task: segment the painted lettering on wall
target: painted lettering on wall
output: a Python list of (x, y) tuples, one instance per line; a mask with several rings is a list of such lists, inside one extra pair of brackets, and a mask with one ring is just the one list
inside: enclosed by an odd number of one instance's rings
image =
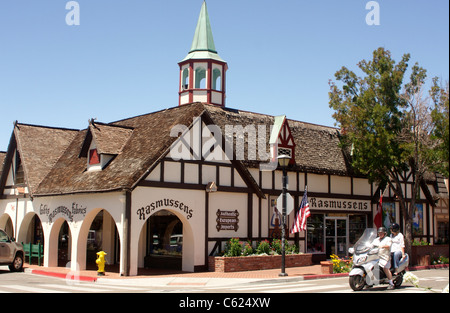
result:
[(52, 223), (55, 217), (59, 214), (64, 215), (67, 221), (72, 222), (73, 222), (75, 214), (76, 215), (81, 215), (85, 216), (87, 211), (87, 208), (77, 203), (73, 202), (72, 205), (71, 209), (70, 209), (65, 206), (59, 206), (54, 209), (51, 212), (49, 206), (45, 204), (41, 204), (39, 209), (39, 213), (42, 217), (42, 215), (47, 215), (48, 217), (49, 222)]
[(310, 208), (315, 209), (326, 209), (341, 210), (364, 211), (370, 211), (370, 200), (365, 200), (343, 199), (329, 199), (313, 197), (309, 199)]
[(193, 213), (193, 209), (191, 209), (184, 203), (178, 200), (170, 199), (163, 199), (152, 202), (148, 205), (144, 207), (139, 208), (136, 212), (136, 213), (139, 217), (140, 220), (146, 220), (153, 212), (154, 211), (159, 208), (167, 207), (171, 207), (177, 209), (178, 209), (186, 214), (186, 218), (189, 219), (192, 217)]

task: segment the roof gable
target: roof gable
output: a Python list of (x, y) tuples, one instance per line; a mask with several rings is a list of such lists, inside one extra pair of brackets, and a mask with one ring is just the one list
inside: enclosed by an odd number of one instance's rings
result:
[[(88, 129), (79, 132), (75, 138), (50, 172), (40, 185), (37, 191), (38, 195), (47, 195), (67, 193), (96, 192), (130, 189), (146, 175), (153, 164), (161, 158), (176, 138), (170, 136), (170, 129), (177, 124), (189, 125), (195, 116), (200, 116), (204, 109), (200, 103), (191, 105), (173, 108), (102, 125), (95, 123), (99, 127), (100, 131)], [(85, 145), (87, 135), (89, 132), (99, 140), (100, 145), (104, 152), (118, 151), (118, 146), (120, 146), (121, 151), (107, 167), (101, 171), (92, 172), (86, 171), (86, 156), (79, 155)], [(118, 132), (121, 127), (124, 133), (130, 137), (122, 145), (110, 146), (101, 142), (105, 139), (120, 133), (119, 137), (124, 139), (122, 131)]]
[[(350, 167), (340, 146), (340, 142), (338, 129), (331, 127), (322, 126), (298, 121), (286, 119), (286, 123), (289, 123), (289, 127), (294, 143), (296, 147), (294, 156), (295, 160), (292, 169), (294, 170), (307, 171), (320, 174), (350, 175), (352, 172)], [(266, 125), (266, 151), (270, 151), (271, 126), (275, 124), (276, 117), (257, 113), (219, 107), (211, 105), (204, 105), (215, 124), (225, 131), (226, 125), (241, 125), (245, 127), (252, 124), (256, 126), (261, 125)], [(267, 162), (268, 160), (261, 159), (258, 152), (256, 160), (244, 160), (243, 163), (249, 167), (258, 168), (261, 162)], [(244, 148), (247, 156), (249, 147), (248, 136), (245, 136)], [(278, 127), (281, 133), (283, 123), (281, 117), (278, 123)], [(286, 139), (291, 137), (286, 135)], [(257, 133), (259, 136), (264, 134)]]
[(20, 161), (24, 171), (25, 181), (31, 194), (35, 191), (39, 184), (52, 168), (72, 140), (78, 131), (71, 129), (57, 128), (17, 123), (16, 121), (8, 150), (4, 160), (2, 177), (0, 180), (0, 189), (5, 188), (6, 179), (13, 162), (14, 154), (17, 160), (20, 156)]
[(123, 148), (130, 137), (133, 130), (133, 128), (106, 124), (95, 122), (92, 120), (90, 120), (88, 130), (82, 148), (80, 152), (80, 157), (86, 157), (92, 140), (94, 140), (99, 154), (117, 155), (121, 153)]

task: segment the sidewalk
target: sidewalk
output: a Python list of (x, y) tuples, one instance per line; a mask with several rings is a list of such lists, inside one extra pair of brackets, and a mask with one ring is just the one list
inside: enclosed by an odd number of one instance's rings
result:
[[(224, 273), (214, 272), (199, 272), (195, 273), (157, 269), (140, 269), (138, 275), (125, 277), (119, 275), (117, 268), (107, 268), (106, 275), (98, 277), (96, 270), (85, 270), (74, 273), (69, 268), (59, 267), (52, 267), (48, 268), (35, 265), (30, 265), (26, 263), (24, 266), (26, 272), (34, 274), (61, 278), (66, 279), (92, 282), (122, 284), (126, 285), (130, 284), (139, 285), (168, 286), (209, 285), (230, 285), (238, 283), (245, 283), (267, 281), (287, 281), (307, 280), (349, 276), (348, 273), (334, 274), (322, 274), (320, 265), (316, 265), (290, 268), (286, 268), (287, 277), (279, 277), (280, 269), (252, 271)], [(448, 264), (443, 265), (437, 265), (409, 267), (408, 271), (443, 268), (449, 268)]]
[(194, 273), (159, 269), (140, 269), (137, 276), (127, 276), (129, 277), (120, 276), (117, 269), (113, 268), (108, 271), (107, 267), (105, 276), (97, 276), (96, 270), (85, 270), (74, 273), (68, 268), (60, 267), (45, 267), (24, 263), (25, 272), (35, 274), (61, 278), (95, 282), (96, 281), (117, 280), (131, 280), (136, 281), (138, 280), (170, 281), (174, 278), (178, 281), (194, 282), (200, 280), (202, 281), (214, 279), (225, 280), (223, 279), (254, 281), (269, 280), (276, 279), (285, 280), (294, 278), (298, 280), (309, 279), (315, 279), (321, 277), (338, 275), (340, 274), (322, 275), (320, 265), (315, 265), (302, 267), (286, 268), (287, 277), (279, 277), (280, 269), (252, 271), (223, 273), (215, 272), (198, 272)]

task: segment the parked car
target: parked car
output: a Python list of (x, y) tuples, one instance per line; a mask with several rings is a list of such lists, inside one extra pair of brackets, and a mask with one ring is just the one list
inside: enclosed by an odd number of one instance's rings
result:
[(8, 236), (4, 231), (0, 229), (0, 265), (8, 265), (10, 270), (16, 272), (23, 270), (24, 256), (24, 250), (22, 245), (16, 242), (14, 238)]

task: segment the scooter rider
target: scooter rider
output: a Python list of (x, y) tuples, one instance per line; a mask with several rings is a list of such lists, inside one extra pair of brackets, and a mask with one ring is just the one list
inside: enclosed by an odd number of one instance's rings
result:
[(400, 228), (399, 224), (395, 223), (394, 223), (390, 225), (391, 234), (390, 237), (392, 241), (391, 252), (391, 258), (393, 263), (395, 275), (398, 273), (398, 269), (400, 261), (405, 257), (405, 248), (404, 237), (402, 233), (400, 233)]
[(389, 281), (389, 285), (388, 289), (394, 289), (394, 283), (393, 285), (392, 275), (390, 271), (391, 264), (390, 261), (391, 255), (390, 251), (392, 243), (391, 238), (386, 236), (387, 232), (386, 227), (379, 227), (377, 231), (378, 237), (372, 242), (372, 246), (378, 247), (379, 264), (383, 269)]

